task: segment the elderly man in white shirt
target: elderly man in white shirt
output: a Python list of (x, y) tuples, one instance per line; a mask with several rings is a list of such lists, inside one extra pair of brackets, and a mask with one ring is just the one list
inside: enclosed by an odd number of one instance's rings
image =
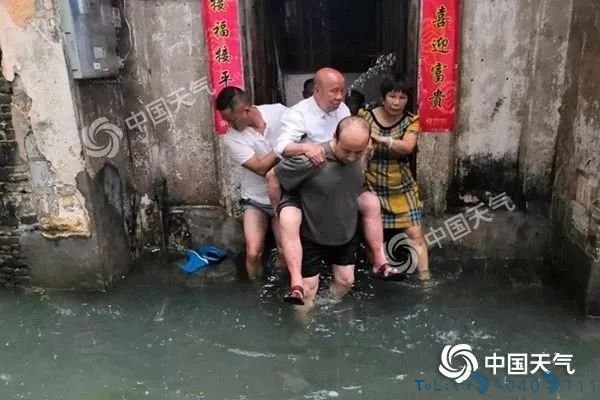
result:
[(253, 280), (262, 275), (262, 257), (266, 235), (270, 220), (275, 237), (279, 238), (279, 228), (268, 197), (265, 175), (279, 160), (273, 149), (276, 144), (281, 131), (281, 119), (287, 108), (281, 104), (276, 104), (253, 106), (247, 94), (237, 87), (226, 87), (218, 95), (216, 99), (216, 108), (230, 127), (223, 139), (233, 160), (243, 167), (240, 180), (241, 186), (241, 204), (243, 212), (243, 224), (246, 247), (246, 269), (249, 279)]
[[(331, 140), (339, 122), (350, 114), (348, 107), (343, 103), (345, 90), (345, 79), (339, 71), (331, 68), (323, 68), (316, 73), (313, 96), (302, 101), (286, 111), (282, 119), (282, 131), (274, 151), (279, 157), (306, 156), (317, 166), (322, 166), (325, 162), (324, 148), (320, 144)], [(290, 275), (291, 290), (285, 300), (291, 304), (302, 305), (304, 293), (301, 269), (302, 249), (300, 242), (299, 231), (302, 220), (302, 213), (297, 200), (293, 195), (283, 194), (275, 175), (272, 171), (267, 174), (271, 203), (279, 217), (281, 240), (284, 256)], [(365, 192), (359, 198), (358, 202), (366, 241), (372, 257), (373, 271), (378, 278), (389, 279), (399, 275), (387, 262), (383, 245), (383, 231), (379, 199), (373, 193)]]

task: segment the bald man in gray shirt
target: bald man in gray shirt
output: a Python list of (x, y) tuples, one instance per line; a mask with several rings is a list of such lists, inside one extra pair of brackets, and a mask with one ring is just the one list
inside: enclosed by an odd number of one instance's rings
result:
[[(302, 265), (303, 291), (304, 308), (313, 308), (315, 296), (318, 290), (319, 278), (323, 264), (333, 265), (334, 279), (329, 290), (334, 298), (342, 298), (351, 288), (354, 282), (354, 267), (358, 242), (356, 237), (359, 218), (358, 197), (363, 191), (363, 173), (364, 167), (361, 161), (370, 141), (370, 127), (364, 119), (357, 117), (346, 117), (339, 124), (331, 141), (322, 144), (326, 163), (321, 167), (316, 166), (305, 156), (296, 156), (281, 161), (273, 170), (283, 190), (297, 192), (301, 204), (303, 215), (300, 233), (303, 254)], [(280, 208), (286, 205), (280, 204)]]

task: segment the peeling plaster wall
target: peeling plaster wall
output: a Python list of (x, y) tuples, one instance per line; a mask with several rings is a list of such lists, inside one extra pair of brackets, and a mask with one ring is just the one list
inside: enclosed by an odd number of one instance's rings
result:
[[(126, 1), (122, 14), (126, 17), (120, 47), (128, 56), (120, 76), (115, 79), (71, 81), (61, 42), (60, 21), (51, 1), (38, 2), (14, 1), (0, 8), (0, 46), (4, 52), (3, 71), (7, 78), (19, 83), (12, 110), (18, 112), (14, 119), (18, 150), (30, 166), (31, 184), (41, 230), (22, 239), (24, 252), (32, 266), (32, 282), (43, 286), (105, 289), (127, 272), (132, 256), (136, 257), (145, 249), (165, 245), (166, 236), (181, 234), (177, 241), (191, 243), (200, 239), (188, 234), (187, 225), (208, 225), (224, 219), (220, 205), (235, 213), (234, 196), (221, 196), (236, 184), (220, 178), (221, 168), (230, 171), (228, 164), (215, 156), (221, 149), (214, 134), (209, 87), (202, 87), (203, 79), (208, 78), (200, 1), (152, 3), (143, 1)], [(96, 157), (82, 143), (81, 130), (100, 118), (105, 118), (124, 134), (113, 142), (117, 150), (113, 157)], [(203, 221), (179, 221), (180, 209), (197, 206), (208, 207)], [(159, 102), (168, 107), (172, 114), (167, 121), (152, 120), (149, 108)], [(143, 113), (147, 123), (136, 130), (127, 118)], [(100, 133), (95, 138), (101, 146), (111, 138)], [(178, 90), (183, 102), (178, 105), (174, 103)], [(226, 176), (233, 179), (234, 171)]]
[[(23, 108), (16, 107), (13, 113), (16, 134), (22, 158), (37, 160), (31, 169), (33, 189), (42, 233), (47, 238), (80, 236), (87, 238), (90, 234), (90, 221), (82, 194), (77, 190), (76, 177), (84, 168), (81, 145), (70, 83), (62, 46), (57, 36), (55, 12), (46, 1), (45, 7), (34, 11), (34, 1), (12, 1), (0, 3), (0, 47), (3, 53), (2, 72), (7, 80), (14, 81), (17, 75), (23, 91), (30, 101), (22, 104)], [(26, 137), (29, 125), (32, 133)]]
[(28, 165), (32, 208), (38, 222), (18, 237), (23, 262), (30, 268), (32, 286), (102, 290), (110, 286), (129, 269), (129, 252), (122, 225), (122, 219), (110, 204), (105, 188), (114, 185), (115, 178), (93, 168), (95, 164), (87, 156), (86, 148), (82, 148), (80, 118), (85, 114), (79, 106), (80, 85), (71, 80), (59, 31), (59, 19), (52, 1), (17, 0), (0, 2), (0, 48), (2, 52), (2, 72), (4, 77), (12, 83), (12, 123), (19, 156)]

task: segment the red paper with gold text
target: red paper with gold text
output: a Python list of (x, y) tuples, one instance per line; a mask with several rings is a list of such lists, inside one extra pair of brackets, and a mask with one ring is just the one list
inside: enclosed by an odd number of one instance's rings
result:
[(419, 112), (421, 130), (425, 132), (448, 132), (454, 130), (456, 119), (457, 87), (458, 74), (459, 6), (459, 0), (422, 0), (420, 52), (418, 95)]
[[(238, 15), (238, 0), (203, 0), (204, 20), (211, 88), (213, 88), (212, 101), (225, 86), (236, 86), (244, 90), (244, 81), (243, 60), (241, 54), (241, 36)], [(227, 131), (228, 125), (221, 117), (218, 111), (214, 110), (213, 105), (215, 128), (218, 134), (222, 134)]]

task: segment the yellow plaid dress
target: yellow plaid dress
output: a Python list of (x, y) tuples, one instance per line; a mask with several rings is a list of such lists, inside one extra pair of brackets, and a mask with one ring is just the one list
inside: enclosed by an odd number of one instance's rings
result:
[[(386, 144), (374, 144), (373, 156), (369, 162), (365, 175), (366, 187), (379, 197), (382, 208), (383, 229), (401, 229), (421, 225), (423, 210), (423, 205), (421, 200), (418, 186), (411, 173), (408, 158), (392, 154)], [(387, 137), (390, 136), (394, 139), (402, 139), (407, 132), (418, 133), (420, 129), (418, 116), (408, 113), (402, 120), (392, 127), (383, 127), (375, 117), (371, 110), (360, 110), (359, 115), (366, 119), (371, 125), (372, 133)]]

